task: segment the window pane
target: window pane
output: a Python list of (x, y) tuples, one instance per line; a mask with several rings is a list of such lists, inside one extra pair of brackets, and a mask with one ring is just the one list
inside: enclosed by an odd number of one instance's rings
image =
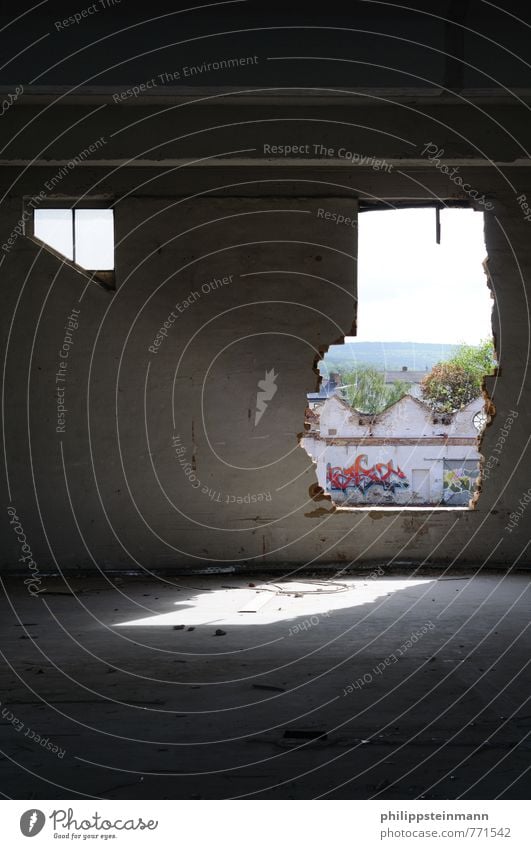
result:
[(34, 211), (34, 235), (70, 260), (73, 260), (72, 209), (43, 209)]
[(109, 209), (75, 209), (75, 262), (86, 270), (110, 270), (114, 268), (114, 234), (113, 211)]

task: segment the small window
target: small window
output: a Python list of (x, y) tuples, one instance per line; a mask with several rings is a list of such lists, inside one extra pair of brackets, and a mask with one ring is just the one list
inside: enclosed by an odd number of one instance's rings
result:
[(48, 208), (34, 211), (34, 236), (83, 269), (89, 271), (110, 271), (114, 269), (114, 229), (113, 210), (92, 208), (88, 209), (68, 209)]
[(46, 209), (44, 210), (36, 210), (34, 216), (34, 235), (42, 241), (62, 254), (68, 259), (73, 261), (74, 257), (73, 248), (73, 237), (72, 210), (68, 209)]

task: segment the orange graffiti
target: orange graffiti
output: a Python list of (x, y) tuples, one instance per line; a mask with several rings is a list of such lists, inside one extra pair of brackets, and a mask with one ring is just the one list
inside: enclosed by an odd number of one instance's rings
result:
[(377, 463), (368, 469), (368, 458), (366, 454), (359, 454), (352, 465), (346, 468), (338, 466), (333, 467), (327, 463), (327, 483), (330, 489), (345, 490), (349, 487), (356, 487), (363, 493), (375, 486), (380, 486), (385, 490), (393, 491), (397, 488), (407, 488), (409, 484), (405, 475), (398, 465), (395, 470), (392, 459), (386, 463)]

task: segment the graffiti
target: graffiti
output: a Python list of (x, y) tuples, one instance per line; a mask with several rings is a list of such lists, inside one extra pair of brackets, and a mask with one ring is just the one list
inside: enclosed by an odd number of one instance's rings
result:
[(345, 490), (350, 487), (356, 488), (363, 494), (373, 487), (382, 487), (384, 491), (393, 492), (397, 489), (402, 489), (410, 487), (406, 476), (400, 467), (394, 468), (392, 460), (386, 463), (376, 463), (371, 467), (367, 468), (368, 458), (366, 454), (359, 454), (352, 465), (346, 468), (338, 466), (333, 467), (327, 463), (327, 485), (330, 490)]
[(451, 501), (455, 504), (459, 503), (467, 503), (472, 496), (476, 488), (479, 475), (479, 468), (476, 462), (471, 462), (453, 461), (445, 460), (443, 468), (443, 502), (447, 503)]
[(443, 485), (443, 489), (449, 490), (453, 493), (458, 493), (465, 490), (469, 492), (473, 489), (471, 477), (466, 474), (464, 470), (448, 470), (444, 472)]

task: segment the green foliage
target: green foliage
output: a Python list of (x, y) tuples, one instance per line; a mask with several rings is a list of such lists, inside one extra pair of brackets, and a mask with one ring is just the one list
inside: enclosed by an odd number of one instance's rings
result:
[(477, 346), (462, 344), (448, 361), (449, 362), (461, 366), (468, 372), (476, 376), (479, 380), (479, 386), (484, 375), (492, 373), (496, 365), (494, 353), (494, 348), (492, 339), (487, 339), (480, 342)]
[(396, 380), (392, 385), (386, 385), (383, 373), (370, 366), (359, 366), (356, 370), (342, 374), (343, 395), (353, 408), (361, 412), (373, 414), (379, 413), (398, 400), (410, 390), (410, 384)]
[(480, 394), (480, 390), (478, 382), (474, 375), (462, 366), (451, 362), (437, 364), (421, 383), (421, 391), (423, 399), (435, 410), (450, 413), (463, 407)]
[(474, 399), (480, 396), (483, 377), (487, 374), (491, 374), (496, 365), (492, 340), (483, 340), (479, 345), (475, 346), (463, 344), (448, 361), (437, 363), (421, 383), (422, 398), (435, 410), (450, 413), (460, 409)]

